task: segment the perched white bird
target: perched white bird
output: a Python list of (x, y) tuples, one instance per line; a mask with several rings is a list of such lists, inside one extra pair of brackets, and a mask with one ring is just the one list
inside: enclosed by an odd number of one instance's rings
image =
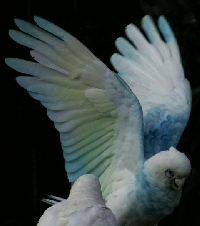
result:
[(90, 174), (86, 174), (77, 179), (77, 180), (72, 187), (68, 199), (57, 203), (46, 210), (38, 222), (37, 226), (79, 226), (77, 225), (86, 226), (117, 226), (116, 220), (113, 214), (110, 209), (106, 206), (104, 201), (102, 197), (101, 191), (100, 184), (98, 180), (94, 175)]
[(31, 96), (39, 101), (46, 107), (48, 116), (54, 123), (56, 128), (60, 133), (60, 138), (65, 160), (65, 166), (69, 180), (73, 184), (81, 175), (89, 173), (96, 175), (100, 179), (102, 194), (107, 206), (111, 209), (116, 218), (118, 226), (126, 225), (143, 226), (153, 226), (166, 215), (170, 214), (180, 201), (183, 184), (191, 169), (190, 161), (185, 155), (175, 149), (189, 118), (191, 105), (191, 95), (189, 82), (185, 79), (178, 46), (172, 30), (163, 16), (159, 17), (158, 22), (159, 31), (149, 15), (142, 18), (142, 27), (148, 39), (147, 40), (135, 25), (131, 24), (126, 27), (126, 34), (130, 42), (124, 38), (117, 38), (116, 43), (117, 48), (121, 54), (115, 54), (111, 57), (111, 61), (118, 74), (112, 71), (97, 58), (82, 44), (68, 33), (55, 25), (39, 17), (34, 17), (38, 27), (18, 19), (14, 21), (21, 31), (10, 30), (9, 34), (15, 41), (32, 49), (31, 55), (37, 63), (19, 59), (7, 58), (6, 62), (9, 66), (22, 73), (28, 74), (33, 76), (23, 76), (17, 77), (17, 82), (28, 91)]

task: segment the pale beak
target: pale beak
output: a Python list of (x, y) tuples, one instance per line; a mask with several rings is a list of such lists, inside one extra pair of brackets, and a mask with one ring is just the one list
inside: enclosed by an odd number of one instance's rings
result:
[(176, 178), (173, 182), (172, 187), (176, 190), (178, 191), (181, 190), (185, 182), (185, 178)]

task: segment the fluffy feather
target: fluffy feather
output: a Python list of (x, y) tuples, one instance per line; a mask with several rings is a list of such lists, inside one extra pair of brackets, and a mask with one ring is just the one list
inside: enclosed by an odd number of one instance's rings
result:
[(94, 175), (88, 174), (80, 177), (74, 184), (71, 189), (70, 194), (67, 200), (61, 200), (56, 197), (53, 197), (55, 201), (49, 200), (44, 200), (47, 202), (53, 204), (53, 206), (48, 208), (44, 213), (38, 222), (37, 226), (44, 226), (67, 225), (71, 226), (75, 225), (90, 226), (117, 226), (116, 220), (113, 214), (109, 208), (105, 204), (102, 197), (100, 188), (100, 184), (97, 178)]
[[(10, 35), (15, 41), (32, 49), (31, 54), (38, 63), (35, 63), (19, 59), (6, 59), (6, 63), (15, 70), (33, 76), (21, 76), (17, 78), (17, 82), (28, 91), (31, 96), (40, 101), (47, 110), (47, 114), (54, 123), (56, 128), (60, 133), (60, 138), (65, 160), (65, 166), (69, 180), (73, 184), (81, 175), (90, 173), (96, 175), (100, 181), (102, 194), (107, 206), (111, 209), (115, 216), (118, 225), (153, 226), (166, 215), (171, 213), (180, 200), (182, 186), (191, 169), (190, 163), (186, 156), (170, 146), (176, 147), (190, 114), (191, 101), (190, 86), (184, 75), (177, 43), (170, 27), (162, 15), (157, 22), (162, 38), (155, 24), (149, 16), (145, 16), (142, 21), (142, 26), (149, 40), (148, 41), (135, 25), (128, 25), (125, 31), (130, 42), (123, 38), (118, 38), (116, 42), (117, 48), (121, 54), (115, 54), (111, 57), (111, 61), (118, 74), (111, 71), (82, 44), (71, 35), (55, 25), (39, 17), (34, 18), (38, 27), (21, 20), (14, 20), (21, 31), (9, 31)], [(52, 207), (52, 211), (58, 210), (58, 215), (68, 213), (61, 208), (67, 201), (57, 207)], [(62, 220), (58, 218), (58, 225), (62, 225)], [(73, 223), (78, 219), (74, 214)], [(93, 185), (89, 182), (88, 189)], [(82, 200), (82, 193), (78, 199)], [(46, 220), (46, 213), (42, 219)], [(52, 221), (56, 220), (53, 216)]]

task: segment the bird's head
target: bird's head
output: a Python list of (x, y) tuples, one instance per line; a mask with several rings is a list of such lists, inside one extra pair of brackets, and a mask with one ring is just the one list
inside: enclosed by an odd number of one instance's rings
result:
[(144, 167), (144, 172), (148, 179), (155, 186), (157, 186), (164, 189), (168, 188), (172, 189), (176, 191), (180, 191), (182, 188), (184, 184), (185, 180), (189, 175), (191, 169), (191, 165), (189, 160), (184, 153), (179, 152), (175, 148), (171, 147), (170, 149), (166, 151), (162, 151), (152, 157), (145, 162)]

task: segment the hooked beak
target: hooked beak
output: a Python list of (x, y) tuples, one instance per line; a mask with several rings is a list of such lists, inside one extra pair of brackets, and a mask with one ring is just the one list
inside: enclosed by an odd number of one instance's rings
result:
[(182, 188), (185, 182), (185, 178), (175, 178), (173, 182), (172, 186), (175, 190), (180, 191)]

